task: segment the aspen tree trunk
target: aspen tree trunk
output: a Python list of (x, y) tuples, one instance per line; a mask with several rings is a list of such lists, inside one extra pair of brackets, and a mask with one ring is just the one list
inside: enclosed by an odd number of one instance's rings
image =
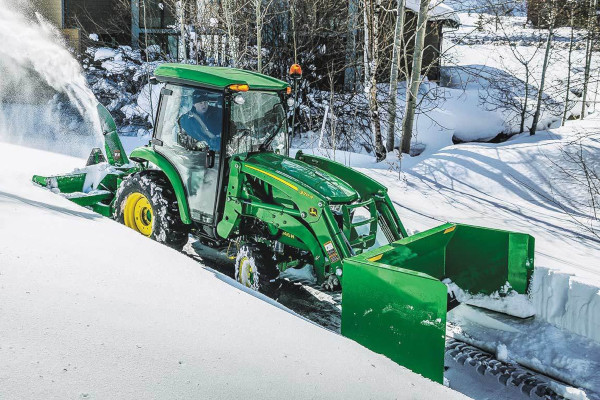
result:
[(404, 4), (404, 0), (397, 0), (397, 13), (392, 54), (390, 77), (390, 93), (389, 91), (390, 101), (386, 150), (389, 152), (393, 151), (395, 142), (395, 133), (397, 98), (398, 77), (399, 63), (399, 52), (404, 30), (404, 19), (405, 15)]
[(563, 112), (562, 123), (561, 125), (564, 126), (566, 122), (569, 102), (571, 79), (572, 57), (573, 44), (574, 42), (574, 8), (572, 5), (570, 8), (570, 26), (571, 26), (569, 47), (568, 58), (568, 71), (566, 87), (565, 104)]
[[(543, 96), (543, 92), (544, 88), (547, 69), (550, 56), (550, 50), (552, 46), (552, 42), (554, 31), (555, 18), (551, 16), (551, 20), (549, 23), (548, 39), (547, 37), (544, 59), (539, 87), (538, 92), (536, 108), (531, 126), (529, 131), (530, 135), (535, 135), (536, 130), (540, 115)], [(551, 14), (555, 14), (553, 10), (550, 10)]]
[(262, 73), (262, 25), (261, 4), (261, 0), (255, 0), (256, 24), (257, 51), (257, 62), (258, 60), (257, 72)]
[(233, 48), (234, 50), (233, 19), (233, 7), (232, 0), (223, 0), (222, 5), (224, 17), (226, 28), (226, 41), (227, 39), (226, 47), (226, 51), (228, 59), (227, 61), (227, 65), (235, 67), (237, 63), (236, 55), (235, 57)]
[(297, 57), (297, 48), (296, 29), (296, 25), (295, 21), (296, 15), (296, 6), (295, 2), (296, 1), (292, 2), (291, 10), (291, 14), (292, 36), (293, 42), (294, 60), (294, 64), (298, 64)]
[(180, 0), (180, 27), (181, 45), (182, 57), (181, 57), (184, 63), (187, 63), (187, 51), (185, 31), (185, 24), (184, 26), (185, 18), (185, 4), (184, 0)]
[(363, 33), (364, 31), (363, 40), (363, 61), (364, 77), (364, 81), (365, 91), (367, 91), (370, 83), (370, 74), (369, 59), (370, 45), (369, 22), (369, 17), (368, 6), (369, 8), (368, 0), (363, 0)]
[[(364, 46), (365, 48), (364, 52), (365, 56), (364, 62), (365, 66), (365, 88), (369, 101), (370, 126), (374, 136), (375, 150), (376, 158), (378, 162), (384, 160), (386, 156), (386, 152), (382, 140), (380, 119), (377, 98), (377, 77), (376, 77), (378, 62), (378, 35), (379, 23), (376, 11), (371, 0), (365, 0), (363, 13), (364, 19), (365, 41)], [(376, 0), (376, 8), (379, 9), (381, 5), (381, 0)]]
[(331, 139), (333, 155), (333, 160), (335, 160), (336, 148), (337, 145), (336, 140), (336, 119), (334, 106), (334, 102), (335, 98), (334, 95), (335, 93), (333, 65), (332, 66), (332, 70), (328, 71), (330, 87), (330, 96), (329, 101), (330, 117), (331, 135)]
[[(146, 8), (146, 0), (142, 0), (143, 13), (144, 35), (145, 53), (146, 63), (149, 64), (148, 45), (147, 19)], [(156, 127), (155, 123), (155, 119), (152, 97), (153, 99), (152, 92), (152, 86), (154, 85), (148, 84), (149, 94), (149, 99), (150, 111), (152, 122), (153, 129), (157, 128)], [(147, 76), (148, 83), (150, 83), (150, 76), (148, 71)]]
[(430, 0), (421, 0), (417, 24), (417, 30), (413, 55), (413, 59), (410, 83), (410, 87), (407, 94), (406, 108), (402, 126), (402, 137), (401, 152), (409, 154), (413, 128), (415, 111), (417, 100), (418, 92), (421, 80), (421, 73), (423, 52), (428, 16), (427, 16)]
[(529, 64), (526, 64), (525, 67), (526, 71), (525, 90), (525, 97), (523, 107), (521, 113), (520, 124), (520, 128), (519, 133), (523, 133), (525, 129), (525, 121), (527, 113), (528, 102), (529, 94), (529, 81), (530, 77), (529, 68)]
[(598, 100), (598, 92), (600, 81), (600, 68), (597, 69), (596, 85), (594, 99), (593, 106), (594, 104), (594, 113), (596, 110), (596, 106), (598, 103), (597, 98)]
[(585, 56), (586, 58), (585, 67), (583, 88), (582, 95), (582, 102), (581, 119), (584, 119), (585, 115), (588, 86), (590, 75), (592, 56), (593, 51), (592, 44), (594, 25), (596, 14), (597, 0), (590, 0), (590, 6), (588, 12), (588, 20), (587, 27), (588, 33), (586, 43), (586, 52)]

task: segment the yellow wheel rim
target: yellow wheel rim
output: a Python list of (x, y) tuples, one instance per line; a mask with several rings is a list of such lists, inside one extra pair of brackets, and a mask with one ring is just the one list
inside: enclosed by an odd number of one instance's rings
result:
[(124, 208), (124, 224), (129, 227), (141, 233), (146, 236), (150, 236), (152, 233), (153, 215), (153, 211), (149, 201), (143, 194), (136, 192), (129, 195), (126, 200)]
[(238, 281), (248, 288), (252, 287), (254, 280), (254, 275), (252, 266), (250, 261), (248, 257), (244, 256), (244, 257), (240, 259), (239, 266), (238, 277)]

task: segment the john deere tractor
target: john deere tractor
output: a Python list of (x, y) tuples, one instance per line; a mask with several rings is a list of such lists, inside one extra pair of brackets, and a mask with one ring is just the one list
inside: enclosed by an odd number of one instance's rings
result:
[(456, 301), (442, 280), (449, 279), (466, 292), (489, 294), (508, 284), (518, 293), (526, 293), (533, 268), (533, 237), (523, 234), (450, 223), (413, 235), (408, 235), (383, 185), (355, 170), (329, 159), (299, 152), (290, 158), (286, 111), (290, 87), (286, 82), (253, 72), (238, 69), (171, 64), (164, 64), (155, 71), (155, 81), (162, 85), (154, 133), (149, 144), (125, 154), (110, 114), (98, 104), (105, 137), (105, 155), (99, 148), (92, 151), (86, 168), (68, 175), (32, 178), (36, 183), (62, 193), (71, 200), (121, 222), (143, 235), (180, 250), (192, 234), (216, 249), (236, 252), (235, 277), (242, 284), (252, 289), (269, 291), (276, 285), (279, 274), (287, 269), (311, 266), (318, 280), (328, 290), (342, 290), (342, 334), (433, 380), (442, 382), (446, 319), (446, 312)]

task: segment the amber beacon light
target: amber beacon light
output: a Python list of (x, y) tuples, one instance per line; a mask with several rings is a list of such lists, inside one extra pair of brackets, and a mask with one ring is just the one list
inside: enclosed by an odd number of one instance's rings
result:
[(293, 64), (290, 68), (289, 73), (290, 77), (294, 79), (298, 79), (301, 78), (302, 74), (302, 69), (300, 65), (298, 64)]
[(249, 90), (249, 85), (245, 84), (231, 84), (233, 85), (229, 85), (229, 89), (233, 91), (246, 92)]

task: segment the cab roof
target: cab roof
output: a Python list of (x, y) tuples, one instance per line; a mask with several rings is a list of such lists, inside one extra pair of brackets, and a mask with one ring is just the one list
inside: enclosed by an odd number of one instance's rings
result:
[(155, 77), (160, 81), (165, 82), (182, 83), (219, 89), (224, 89), (228, 86), (234, 84), (248, 84), (251, 90), (265, 90), (274, 91), (285, 90), (289, 85), (288, 83), (256, 72), (226, 67), (213, 67), (183, 64), (167, 63), (159, 66), (154, 73)]

